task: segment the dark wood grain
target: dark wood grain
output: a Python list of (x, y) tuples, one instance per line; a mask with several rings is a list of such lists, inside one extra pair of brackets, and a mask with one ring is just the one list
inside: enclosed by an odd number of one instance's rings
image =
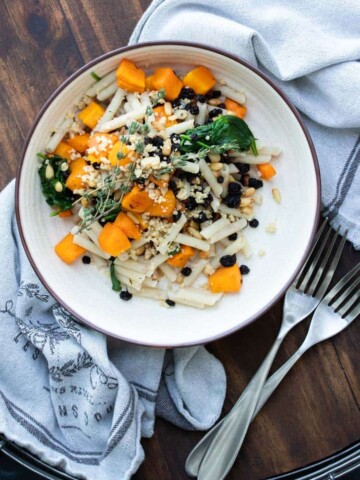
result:
[[(52, 91), (67, 77), (84, 63), (107, 51), (126, 44), (134, 25), (151, 0), (113, 0), (3, 0), (0, 5), (0, 112), (2, 123), (0, 134), (0, 189), (14, 176), (24, 138), (37, 112)], [(228, 479), (233, 480), (255, 480), (292, 469), (326, 456), (360, 438), (360, 376), (358, 372), (360, 361), (360, 324), (356, 323), (332, 341), (327, 341), (310, 351), (296, 366), (259, 415), (251, 428), (243, 449)], [(223, 362), (227, 373), (228, 387), (224, 412), (229, 410), (254, 373), (273, 341), (280, 323), (282, 306), (280, 302), (259, 320), (236, 334), (209, 345), (209, 349)], [(186, 479), (184, 464), (187, 455), (203, 434), (196, 432), (185, 432), (161, 420), (157, 420), (154, 437), (143, 441), (147, 458), (134, 478), (138, 480), (173, 479)], [(286, 341), (275, 363), (275, 368), (288, 358), (301, 342), (305, 334), (307, 324), (299, 326)], [(339, 270), (339, 276), (360, 260), (360, 255), (347, 245)]]

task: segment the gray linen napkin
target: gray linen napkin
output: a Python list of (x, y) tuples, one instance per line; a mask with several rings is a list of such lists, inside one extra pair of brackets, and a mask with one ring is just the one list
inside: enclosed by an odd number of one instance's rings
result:
[(130, 38), (130, 43), (165, 40), (177, 40), (199, 42), (223, 49), (238, 55), (259, 68), (281, 87), (301, 112), (312, 136), (319, 158), (322, 181), (322, 194), (323, 212), (332, 218), (336, 226), (340, 223), (349, 230), (349, 237), (355, 248), (360, 249), (360, 119), (360, 2), (355, 0), (342, 1), (338, 0), (299, 0), (295, 1), (269, 0), (155, 0), (145, 13)]
[(113, 339), (77, 323), (68, 312), (52, 299), (32, 270), (21, 244), (14, 215), (14, 181), (0, 195), (0, 431), (13, 441), (41, 457), (47, 463), (61, 468), (73, 475), (92, 480), (129, 479), (145, 458), (140, 442), (141, 436), (150, 437), (153, 433), (156, 414), (185, 429), (208, 429), (220, 415), (225, 393), (226, 383), (224, 370), (220, 362), (202, 347), (181, 348), (173, 351), (132, 345)]

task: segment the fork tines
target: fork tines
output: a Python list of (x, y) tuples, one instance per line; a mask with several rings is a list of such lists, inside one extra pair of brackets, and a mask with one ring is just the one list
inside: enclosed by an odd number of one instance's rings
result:
[(325, 302), (335, 310), (341, 317), (351, 321), (358, 315), (360, 314), (360, 291), (359, 287), (360, 283), (360, 264), (358, 264), (339, 281), (329, 292), (324, 299)]
[(345, 244), (347, 234), (346, 230), (340, 242), (337, 241), (340, 235), (340, 226), (334, 231), (331, 226), (327, 217), (323, 222), (317, 234), (315, 243), (305, 264), (302, 270), (295, 281), (295, 287), (306, 294), (322, 298), (328, 288), (338, 263)]

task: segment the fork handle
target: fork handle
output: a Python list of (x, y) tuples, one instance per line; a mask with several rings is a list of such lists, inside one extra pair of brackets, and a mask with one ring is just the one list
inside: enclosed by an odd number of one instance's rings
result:
[(231, 468), (241, 447), (257, 405), (262, 389), (273, 361), (283, 340), (283, 336), (278, 336), (272, 347), (253, 378), (228, 416), (223, 421), (221, 425), (214, 433), (206, 450), (198, 472), (198, 478), (202, 480), (222, 480)]
[(275, 390), (287, 374), (295, 364), (301, 357), (305, 353), (306, 349), (301, 347), (268, 379), (264, 386), (262, 391), (257, 405), (252, 420), (256, 416)]

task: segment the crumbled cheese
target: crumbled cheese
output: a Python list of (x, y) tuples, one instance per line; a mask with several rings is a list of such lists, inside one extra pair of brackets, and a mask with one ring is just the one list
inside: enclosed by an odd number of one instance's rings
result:
[(158, 156), (155, 156), (151, 157), (147, 157), (142, 159), (140, 163), (141, 163), (141, 167), (144, 169), (148, 169), (153, 168), (151, 169), (156, 169), (160, 168), (160, 159)]
[(265, 229), (267, 233), (275, 233), (277, 228), (275, 222), (271, 223), (269, 223), (266, 227), (266, 229)]
[(76, 159), (81, 157), (81, 154), (77, 152), (73, 149), (69, 151), (70, 155), (70, 160), (72, 161)]
[(266, 252), (264, 249), (260, 249), (258, 252), (258, 256), (261, 256), (259, 257), (265, 256)]

